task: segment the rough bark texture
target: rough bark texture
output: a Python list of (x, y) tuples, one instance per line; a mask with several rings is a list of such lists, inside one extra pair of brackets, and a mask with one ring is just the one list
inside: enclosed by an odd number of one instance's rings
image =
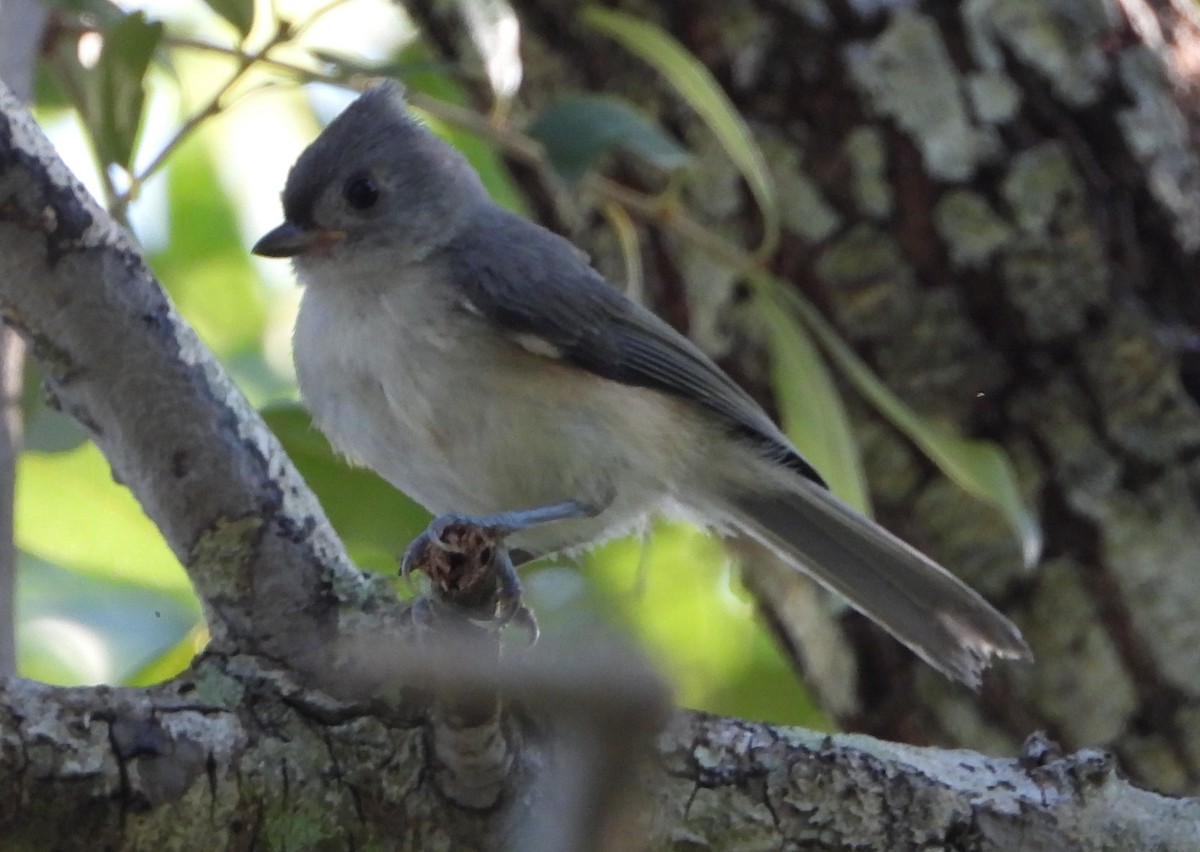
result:
[[(6, 850), (333, 849), (570, 849), (595, 847), (538, 844), (521, 815), (545, 810), (562, 820), (563, 804), (548, 785), (530, 787), (521, 775), (495, 808), (453, 808), (430, 778), (438, 763), (419, 718), (392, 718), (322, 696), (251, 657), (208, 657), (188, 677), (156, 689), (57, 689), (19, 681), (0, 682), (0, 833)], [(1022, 761), (884, 743), (861, 736), (833, 736), (681, 712), (659, 738), (655, 762), (635, 772), (623, 766), (618, 789), (637, 805), (603, 833), (612, 850), (911, 849), (1012, 850), (1195, 849), (1200, 841), (1200, 808), (1192, 801), (1167, 799), (1132, 788), (1114, 776), (1111, 758), (1099, 751), (1050, 760), (1031, 752)], [(555, 748), (570, 749), (574, 740), (530, 737), (521, 755), (521, 768), (545, 772)]]
[[(428, 642), (428, 626), (414, 631), (385, 584), (373, 584), (350, 566), (315, 501), (263, 425), (178, 317), (124, 234), (85, 196), (16, 100), (0, 93), (0, 314), (26, 337), (59, 404), (82, 422), (186, 566), (206, 607), (214, 644), (186, 675), (153, 689), (64, 689), (0, 678), (0, 845), (5, 849), (569, 849), (777, 849), (1194, 849), (1200, 847), (1200, 807), (1137, 790), (1118, 778), (1106, 754), (1089, 750), (1063, 759), (1035, 739), (1018, 761), (892, 745), (857, 736), (832, 737), (686, 713), (675, 715), (645, 762), (636, 761), (638, 735), (658, 721), (661, 694), (636, 665), (617, 656), (586, 665), (586, 654), (498, 668), (491, 645), (473, 653)], [(1115, 672), (1130, 661), (1112, 632), (1106, 592), (1154, 678), (1137, 684), (1150, 701), (1169, 683), (1175, 691), (1164, 729), (1153, 716), (1141, 736), (1186, 744), (1189, 694), (1144, 632), (1130, 599), (1099, 583), (1070, 559), (1067, 546), (1089, 530), (1077, 505), (1062, 497), (1063, 522), (1050, 528), (1058, 560), (1035, 577), (1012, 579), (1011, 559), (996, 555), (998, 581), (1047, 656), (1055, 650), (1036, 630), (1063, 622), (1112, 650)], [(1049, 698), (1032, 676), (1005, 712), (955, 704), (894, 652), (878, 650), (866, 662), (897, 659), (896, 670), (863, 679), (891, 701), (870, 706), (879, 726), (899, 724), (899, 707), (933, 707), (906, 730), (915, 738), (951, 729), (979, 744), (1008, 743)], [(1035, 405), (1014, 385), (1003, 399), (1021, 412), (1032, 480), (1044, 494), (1073, 481), (1054, 466), (1053, 443), (1033, 428), (1044, 416), (1092, 413), (1093, 449), (1104, 460), (1122, 449), (1105, 407)], [(892, 492), (891, 506), (913, 502), (925, 524), (982, 524), (1001, 555), (1008, 544), (997, 522), (945, 493), (899, 442), (880, 440), (909, 489)], [(1124, 517), (1169, 517), (1187, 507), (1182, 498), (1158, 511), (1132, 491), (1189, 469), (1164, 463), (1098, 481), (1107, 488), (1092, 506), (1122, 494)], [(1184, 423), (1181, 397), (1160, 395), (1156, 417), (1144, 417), (1143, 384), (1115, 383), (1129, 428), (1155, 446), (1162, 423)], [(805, 277), (839, 319), (850, 304), (864, 314), (896, 284), (891, 262), (858, 288)], [(868, 228), (867, 247), (890, 244), (887, 230), (879, 223), (831, 230), (821, 251), (792, 233), (780, 262), (814, 270), (842, 239)], [(894, 313), (915, 299), (928, 314), (933, 292), (952, 308), (971, 300), (948, 279), (940, 285), (910, 270)], [(1172, 361), (1135, 327), (1120, 355), (1161, 377)], [(1070, 357), (1085, 351), (1106, 364), (1105, 335), (1054, 338)], [(1086, 570), (1108, 577), (1115, 540), (1106, 526)], [(1087, 643), (1056, 656), (1051, 670), (1082, 676)], [(657, 265), (669, 271), (682, 255), (669, 236), (652, 235)], [(1054, 597), (1048, 585), (1056, 576), (1094, 609), (1072, 621), (1069, 596)], [(1116, 539), (1135, 565), (1148, 543), (1168, 552), (1167, 539)], [(1109, 311), (1101, 298), (1086, 315), (1102, 332), (1128, 314)], [(613, 79), (634, 69), (579, 41), (580, 58), (614, 65)], [(1128, 765), (1150, 777), (1142, 752), (1126, 748), (1123, 729), (1113, 737)], [(677, 24), (723, 25), (716, 9), (699, 8)], [(1060, 191), (1045, 200), (1054, 229), (1066, 228), (1057, 211), (1073, 197)], [(942, 330), (989, 317), (942, 309)], [(745, 214), (740, 193), (730, 192), (727, 227), (734, 231)], [(909, 269), (911, 245), (898, 240), (890, 254), (896, 269)], [(1111, 697), (1103, 679), (1071, 719)], [(879, 38), (892, 20), (925, 20), (903, 9), (862, 35)], [(1104, 465), (1074, 461), (1079, 476), (1105, 474)], [(1089, 399), (1085, 360), (1071, 389)], [(928, 403), (950, 417), (957, 411), (945, 393)], [(956, 367), (976, 350), (964, 344), (951, 361), (932, 359)], [(884, 347), (889, 329), (878, 323), (871, 347)], [(697, 43), (721, 45), (736, 24)], [(895, 130), (895, 150), (917, 151)], [(773, 43), (760, 27), (756, 44)]]
[[(946, 683), (854, 614), (844, 617), (841, 645), (790, 636), (826, 705), (849, 727), (909, 742), (967, 743), (1009, 753), (1030, 730), (1041, 728), (1074, 747), (1104, 743), (1116, 751), (1124, 771), (1159, 790), (1200, 791), (1200, 514), (1198, 453), (1200, 181), (1194, 96), (1200, 33), (1191, 3), (1088, 0), (861, 3), (742, 0), (617, 1), (609, 4), (661, 24), (712, 70), (764, 144), (782, 200), (786, 234), (771, 266), (817, 302), (891, 387), (929, 418), (1001, 443), (1017, 462), (1024, 492), (1041, 514), (1047, 540), (1042, 563), (1030, 573), (998, 514), (965, 496), (864, 405), (854, 406), (877, 514), (884, 523), (961, 574), (1021, 624), (1037, 656), (1036, 666), (995, 672), (978, 701)], [(528, 97), (535, 109), (564, 89), (603, 89), (637, 101), (701, 152), (700, 174), (687, 186), (687, 204), (719, 232), (753, 247), (758, 226), (753, 202), (705, 129), (653, 71), (577, 22), (578, 3), (520, 0)], [(752, 384), (765, 385), (753, 333), (722, 324), (739, 295), (733, 280), (668, 232), (643, 229), (648, 290), (663, 313)], [(468, 55), (459, 28), (437, 4), (411, 3), (436, 43), (450, 56)], [(605, 240), (577, 233), (615, 276), (621, 270)], [(637, 184), (639, 171), (626, 167), (622, 178)]]

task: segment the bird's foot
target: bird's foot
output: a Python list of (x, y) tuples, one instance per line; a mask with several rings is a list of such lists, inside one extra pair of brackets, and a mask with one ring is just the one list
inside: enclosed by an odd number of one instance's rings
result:
[(536, 619), (531, 609), (522, 602), (520, 581), (504, 538), (522, 527), (512, 524), (513, 517), (507, 514), (477, 517), (451, 514), (437, 517), (407, 548), (401, 561), (400, 576), (412, 587), (412, 572), (420, 568), (429, 576), (436, 593), (434, 601), (419, 599), (414, 614), (414, 619), (427, 623), (432, 619), (434, 603), (443, 603), (476, 619), (492, 622), (499, 628), (513, 623), (525, 632), (531, 645), (536, 641), (539, 633)]
[(598, 505), (569, 501), (531, 509), (480, 516), (449, 514), (437, 517), (408, 547), (401, 561), (400, 574), (411, 589), (411, 573), (421, 567), (433, 583), (436, 600), (449, 604), (475, 618), (494, 622), (500, 626), (512, 623), (523, 628), (533, 645), (538, 636), (538, 626), (532, 610), (521, 601), (521, 585), (505, 539), (514, 533), (553, 521), (593, 517), (611, 502), (610, 497)]

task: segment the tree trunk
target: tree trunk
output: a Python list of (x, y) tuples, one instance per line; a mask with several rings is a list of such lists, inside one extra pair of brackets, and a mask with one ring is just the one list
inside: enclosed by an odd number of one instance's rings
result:
[[(878, 518), (986, 594), (1021, 625), (1037, 654), (1036, 666), (994, 672), (977, 701), (943, 680), (854, 613), (842, 617), (842, 645), (827, 651), (792, 635), (816, 691), (844, 725), (888, 738), (1011, 749), (1037, 727), (1071, 746), (1107, 744), (1132, 776), (1161, 790), (1200, 790), (1200, 570), (1200, 468), (1193, 462), (1200, 446), (1197, 260), (1200, 247), (1200, 164), (1193, 143), (1200, 128), (1192, 99), (1200, 30), (1191, 4), (1095, 0), (862, 3), (737, 0), (609, 3), (668, 29), (716, 75), (765, 148), (782, 202), (786, 234), (770, 266), (821, 306), (847, 340), (907, 402), (934, 421), (1002, 444), (1016, 461), (1026, 497), (1040, 512), (1045, 534), (1044, 558), (1029, 572), (999, 514), (963, 494), (864, 404), (852, 404)], [(685, 193), (689, 207), (720, 232), (753, 246), (760, 227), (753, 201), (698, 119), (653, 71), (578, 22), (579, 3), (517, 0), (526, 64), (523, 91), (535, 108), (575, 88), (605, 90), (635, 101), (702, 152), (699, 173)], [(650, 301), (763, 394), (761, 350), (743, 328), (733, 337), (720, 321), (740, 297), (733, 274), (698, 275), (691, 248), (647, 224), (641, 231)], [(447, 56), (468, 56), (461, 30), (440, 4), (417, 2), (414, 12)], [(621, 275), (603, 239), (578, 233), (612, 275)], [(849, 647), (855, 666), (839, 662)]]

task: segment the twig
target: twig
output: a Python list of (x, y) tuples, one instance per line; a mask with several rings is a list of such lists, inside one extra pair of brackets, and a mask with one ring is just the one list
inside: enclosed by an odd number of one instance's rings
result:
[[(125, 210), (132, 199), (136, 197), (144, 183), (187, 138), (207, 119), (220, 113), (225, 107), (222, 102), (229, 93), (255, 65), (268, 61), (270, 52), (281, 45), (296, 40), (322, 17), (347, 1), (332, 0), (295, 26), (274, 15), (275, 30), (265, 44), (255, 51), (247, 52), (240, 47), (221, 49), (217, 46), (194, 41), (187, 46), (198, 48), (212, 49), (236, 59), (237, 65), (233, 73), (199, 110), (189, 117), (145, 168), (131, 176), (129, 187), (113, 199), (110, 206), (118, 217), (123, 219)], [(189, 40), (174, 39), (175, 44)]]

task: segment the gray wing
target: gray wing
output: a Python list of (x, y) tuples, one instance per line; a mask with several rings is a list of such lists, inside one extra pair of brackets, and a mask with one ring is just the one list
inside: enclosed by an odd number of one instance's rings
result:
[(497, 207), (489, 207), (446, 250), (471, 309), (519, 341), (528, 344), (531, 337), (539, 341), (537, 347), (609, 380), (654, 389), (700, 405), (722, 419), (730, 428), (760, 447), (763, 452), (821, 485), (826, 485), (818, 473), (792, 446), (754, 400), (697, 347), (648, 310), (626, 298), (588, 264), (584, 255), (568, 241), (537, 225)]

